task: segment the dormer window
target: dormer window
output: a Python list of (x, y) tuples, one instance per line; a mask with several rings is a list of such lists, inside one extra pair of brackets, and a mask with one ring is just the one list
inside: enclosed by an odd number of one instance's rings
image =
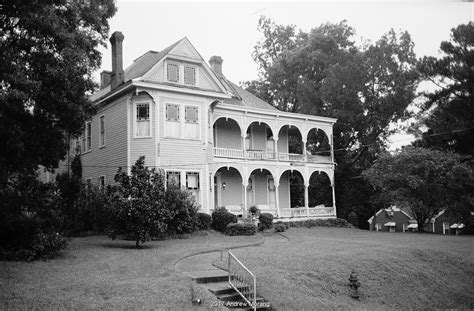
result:
[(194, 67), (185, 65), (184, 68), (184, 82), (185, 84), (194, 85), (196, 84), (196, 68)]
[(165, 63), (165, 80), (168, 82), (191, 86), (199, 86), (198, 65), (196, 64), (188, 63), (172, 60), (170, 60)]
[(179, 64), (169, 63), (167, 65), (167, 81), (172, 82), (179, 83)]

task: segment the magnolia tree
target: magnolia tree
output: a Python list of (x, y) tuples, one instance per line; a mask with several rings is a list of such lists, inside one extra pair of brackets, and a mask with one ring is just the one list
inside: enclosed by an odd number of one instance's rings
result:
[(164, 232), (167, 230), (167, 224), (172, 215), (165, 202), (165, 192), (164, 179), (162, 174), (157, 173), (155, 169), (150, 169), (144, 165), (145, 157), (141, 156), (131, 168), (131, 174), (129, 175), (120, 168), (115, 177), (116, 186), (113, 186), (109, 195), (109, 205), (112, 216), (110, 237), (113, 239), (118, 235), (122, 235), (131, 236), (135, 239), (137, 248), (142, 243), (149, 241), (152, 237)]
[(123, 235), (135, 238), (136, 246), (162, 234), (171, 235), (190, 233), (197, 229), (197, 215), (198, 207), (192, 194), (172, 185), (165, 187), (164, 173), (144, 166), (145, 157), (141, 156), (132, 167), (130, 176), (120, 168), (115, 177), (116, 184), (109, 190), (108, 201), (112, 217), (110, 235), (113, 240), (118, 235)]
[(374, 188), (378, 190), (378, 199), (386, 203), (408, 208), (418, 224), (419, 231), (422, 232), (425, 224), (443, 209), (447, 209), (454, 216), (465, 219), (470, 213), (474, 200), (474, 179), (472, 165), (464, 158), (458, 154), (422, 148), (408, 147), (395, 154), (386, 153), (381, 155), (370, 168), (364, 171), (363, 175)]

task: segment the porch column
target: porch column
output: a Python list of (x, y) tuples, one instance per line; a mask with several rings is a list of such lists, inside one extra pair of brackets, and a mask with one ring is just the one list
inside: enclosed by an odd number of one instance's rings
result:
[(308, 184), (304, 184), (304, 193), (305, 205), (307, 217), (309, 217), (309, 200), (308, 189), (309, 185)]
[(302, 146), (303, 158), (304, 162), (307, 162), (307, 158), (306, 145), (306, 140), (304, 137), (302, 140), (303, 148)]
[(242, 182), (244, 196), (243, 209), (245, 211), (244, 215), (246, 218), (247, 214), (247, 202), (248, 200), (247, 195), (248, 179), (246, 183), (243, 179), (243, 184)]
[(273, 136), (274, 144), (275, 159), (278, 160), (279, 156), (278, 158), (278, 137), (275, 138), (275, 136)]
[(332, 186), (332, 191), (333, 207), (333, 215), (337, 217), (336, 213), (336, 209), (335, 192), (335, 183), (333, 179), (332, 183), (331, 188)]
[(245, 147), (246, 134), (242, 133), (241, 132), (242, 142), (241, 140), (242, 147), (242, 149), (241, 147), (243, 153), (242, 154), (244, 159), (247, 158)]
[(276, 183), (274, 184), (275, 188), (275, 204), (277, 212), (275, 213), (277, 213), (277, 217), (280, 217), (279, 202), (279, 183)]
[(210, 181), (209, 190), (211, 190), (207, 193), (211, 194), (208, 197), (207, 211), (210, 215), (210, 211), (211, 207), (214, 211), (215, 209), (215, 195), (214, 193), (215, 189), (214, 178), (215, 174), (211, 172), (209, 175)]

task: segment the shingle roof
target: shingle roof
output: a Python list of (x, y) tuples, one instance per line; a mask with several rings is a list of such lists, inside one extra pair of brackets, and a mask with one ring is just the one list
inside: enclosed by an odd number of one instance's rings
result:
[(164, 57), (180, 42), (185, 39), (183, 38), (166, 48), (160, 52), (150, 50), (138, 58), (129, 66), (125, 69), (124, 74), (124, 82), (143, 76), (147, 72), (157, 63)]
[(224, 85), (228, 91), (235, 95), (235, 96), (230, 99), (224, 99), (223, 101), (224, 103), (234, 105), (260, 109), (270, 110), (274, 111), (278, 109), (249, 92), (239, 86), (228, 80), (223, 76), (219, 76), (219, 78)]
[[(151, 50), (134, 60), (134, 62), (124, 70), (124, 82), (141, 77), (149, 71), (157, 63), (162, 59), (176, 46), (186, 38), (183, 38), (159, 52)], [(234, 95), (231, 99), (225, 99), (224, 103), (238, 106), (261, 109), (276, 111), (276, 108), (235, 84), (227, 79), (222, 75), (217, 75), (216, 75), (224, 86), (227, 91)]]

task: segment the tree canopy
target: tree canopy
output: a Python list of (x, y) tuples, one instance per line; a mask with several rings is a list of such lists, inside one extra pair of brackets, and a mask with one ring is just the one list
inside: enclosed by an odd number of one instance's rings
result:
[(4, 182), (15, 173), (33, 171), (40, 165), (50, 168), (56, 167), (59, 160), (64, 158), (68, 146), (67, 136), (78, 135), (82, 128), (84, 120), (91, 114), (92, 108), (88, 96), (95, 88), (91, 75), (101, 64), (101, 55), (97, 48), (101, 45), (105, 45), (109, 30), (108, 19), (114, 15), (116, 8), (113, 0), (76, 1), (60, 0), (2, 1), (0, 13), (0, 51), (1, 55), (0, 70), (0, 163), (2, 178)]
[(453, 218), (455, 217), (465, 220), (470, 217), (470, 208), (474, 202), (474, 173), (471, 166), (463, 160), (461, 155), (451, 152), (423, 148), (407, 147), (393, 155), (387, 153), (381, 154), (371, 167), (363, 172), (363, 176), (379, 191), (377, 199), (387, 204), (392, 204), (409, 209), (418, 224), (419, 231), (423, 231), (424, 225), (442, 210), (446, 208)]
[(474, 155), (474, 38), (474, 23), (470, 22), (466, 24), (462, 24), (451, 30), (451, 40), (442, 42), (440, 48), (444, 56), (438, 59), (434, 57), (425, 57), (420, 61), (419, 68), (423, 78), (434, 83), (438, 88), (434, 91), (425, 93), (425, 100), (421, 106), (421, 113), (428, 116), (421, 119), (421, 124), (429, 129), (422, 136), (422, 140), (415, 143), (422, 146), (454, 151), (463, 154)]
[(359, 45), (354, 42), (355, 30), (344, 21), (337, 24), (324, 24), (307, 32), (297, 31), (294, 25), (287, 26), (277, 25), (268, 18), (262, 17), (259, 23), (259, 29), (265, 38), (256, 44), (253, 56), (259, 67), (260, 76), (258, 80), (246, 82), (244, 86), (250, 91), (271, 103), (281, 110), (338, 118), (337, 122), (334, 126), (334, 141), (335, 157), (337, 164), (336, 193), (339, 212), (347, 211), (366, 200), (372, 189), (356, 178), (363, 169), (367, 168), (380, 150), (384, 148), (390, 124), (407, 116), (406, 109), (414, 98), (418, 80), (416, 65), (417, 61), (413, 49), (414, 44), (407, 32), (396, 32), (391, 30), (375, 42), (365, 42)]

